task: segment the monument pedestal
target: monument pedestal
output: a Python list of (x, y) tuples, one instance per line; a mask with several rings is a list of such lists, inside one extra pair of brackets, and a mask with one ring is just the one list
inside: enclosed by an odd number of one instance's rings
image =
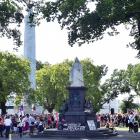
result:
[(86, 118), (84, 110), (85, 98), (85, 94), (86, 88), (84, 87), (67, 87), (67, 88), (69, 91), (68, 107), (68, 109), (66, 113), (65, 111), (64, 118), (67, 123), (78, 123), (85, 124), (86, 122)]
[(86, 87), (67, 87), (67, 88), (69, 92), (69, 97), (67, 103), (67, 110), (63, 113), (63, 117), (67, 125), (68, 124), (80, 124), (81, 126), (85, 126), (86, 131), (88, 128), (89, 130), (87, 122), (89, 120), (91, 120), (95, 122), (95, 127), (97, 123), (96, 118), (96, 116), (94, 112), (85, 112), (85, 106), (86, 102), (85, 97), (85, 93), (87, 89)]
[(86, 121), (86, 116), (84, 112), (66, 112), (65, 115), (65, 119), (67, 123), (82, 123), (80, 124), (85, 125)]

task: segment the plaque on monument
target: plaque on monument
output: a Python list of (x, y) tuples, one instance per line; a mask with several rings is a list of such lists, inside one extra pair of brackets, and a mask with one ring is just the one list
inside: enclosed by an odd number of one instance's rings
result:
[[(94, 126), (96, 126), (96, 118), (92, 108), (90, 102), (87, 102), (87, 109), (91, 110), (89, 111), (91, 112), (85, 112), (86, 107), (85, 106), (85, 97), (87, 88), (84, 85), (83, 73), (83, 69), (81, 64), (77, 57), (70, 71), (69, 79), (70, 83), (70, 84), (67, 88), (69, 92), (69, 96), (67, 102), (67, 109), (63, 109), (61, 113), (61, 116), (63, 116), (59, 118), (61, 118), (63, 117), (68, 124), (81, 124), (80, 128), (79, 127), (75, 127), (75, 125), (70, 125), (70, 128), (75, 129), (73, 130), (82, 129), (82, 131), (85, 127), (85, 130), (87, 125), (87, 120), (94, 120)], [(90, 129), (95, 129), (96, 127), (92, 128)], [(89, 126), (91, 124), (90, 122)]]
[(87, 125), (88, 123), (89, 130), (96, 130), (96, 126), (94, 120), (87, 120)]

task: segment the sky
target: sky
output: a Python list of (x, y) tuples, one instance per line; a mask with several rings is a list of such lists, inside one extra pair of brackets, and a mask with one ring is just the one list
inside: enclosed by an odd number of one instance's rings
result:
[[(124, 26), (122, 25), (118, 26), (118, 31), (120, 31), (120, 34), (116, 36), (112, 37), (105, 35), (103, 39), (89, 44), (85, 44), (80, 47), (79, 48), (76, 44), (72, 47), (68, 45), (68, 37), (67, 30), (61, 30), (60, 26), (58, 23), (54, 22), (47, 23), (46, 21), (42, 21), (40, 25), (36, 27), (36, 59), (41, 61), (44, 62), (48, 62), (51, 64), (59, 63), (64, 61), (66, 59), (73, 60), (77, 57), (81, 60), (86, 58), (90, 58), (94, 63), (96, 65), (101, 65), (105, 64), (108, 68), (108, 72), (107, 77), (112, 73), (114, 69), (126, 69), (128, 64), (134, 64), (139, 63), (139, 59), (136, 58), (137, 52), (137, 51), (131, 48), (127, 48), (126, 45), (130, 42), (128, 41), (132, 42), (133, 40), (129, 35), (129, 30), (126, 30)], [(16, 47), (13, 44), (13, 40), (12, 40), (5, 38), (0, 38), (0, 51), (8, 51), (15, 54), (19, 56), (23, 56), (24, 52), (23, 51), (23, 46), (22, 46), (16, 51), (12, 48)], [(22, 39), (23, 41), (24, 31), (24, 25), (22, 25), (21, 28), (21, 33), (23, 34)]]
[[(120, 34), (116, 36), (112, 37), (105, 35), (103, 39), (89, 44), (85, 44), (80, 47), (79, 48), (76, 44), (72, 47), (68, 45), (68, 37), (67, 30), (61, 30), (61, 29), (59, 24), (55, 22), (51, 22), (47, 23), (45, 20), (41, 22), (40, 26), (36, 26), (36, 59), (41, 61), (44, 62), (48, 62), (52, 64), (58, 63), (64, 61), (65, 59), (74, 60), (76, 56), (77, 57), (81, 60), (86, 58), (90, 58), (94, 63), (96, 65), (101, 65), (105, 64), (109, 69), (109, 73), (112, 73), (113, 70), (117, 68), (118, 69), (126, 69), (128, 64), (134, 64), (139, 63), (139, 61), (136, 57), (137, 53), (137, 51), (131, 48), (127, 48), (126, 46), (128, 43), (133, 41), (133, 38), (129, 37), (129, 32), (131, 31), (124, 29), (126, 28), (122, 25), (118, 26), (118, 31), (120, 31)], [(0, 38), (0, 51), (8, 51), (16, 54), (20, 56), (24, 54), (23, 50), (23, 46), (20, 47), (17, 52), (14, 50), (13, 41), (6, 38)], [(95, 9), (95, 3), (91, 2), (88, 6), (91, 10)], [(24, 26), (22, 23), (21, 30), (22, 35), (23, 33), (22, 39), (23, 41), (24, 33)], [(44, 0), (46, 1), (50, 1), (50, 0)], [(51, 1), (55, 1), (56, 0), (52, 0)]]
[[(125, 69), (129, 63), (134, 64), (139, 63), (139, 61), (136, 57), (137, 51), (131, 48), (131, 47), (127, 48), (126, 45), (133, 40), (129, 35), (129, 31), (124, 28), (124, 26), (120, 25), (117, 29), (121, 32), (119, 35), (112, 37), (105, 35), (103, 39), (89, 44), (85, 44), (80, 47), (79, 48), (77, 44), (72, 47), (68, 45), (68, 37), (67, 30), (61, 30), (60, 26), (58, 23), (54, 22), (47, 23), (46, 21), (42, 21), (41, 25), (36, 27), (36, 59), (41, 61), (44, 62), (48, 62), (52, 64), (58, 63), (64, 61), (65, 59), (74, 60), (76, 56), (77, 57), (81, 60), (86, 58), (90, 58), (94, 63), (96, 65), (102, 65), (104, 64), (109, 67), (109, 72), (111, 73), (114, 69), (118, 68), (119, 69)], [(16, 54), (20, 56), (24, 54), (23, 50), (23, 46), (20, 47), (17, 52), (12, 48), (14, 48), (13, 41), (6, 38), (0, 38), (0, 51), (8, 51)], [(24, 36), (24, 29), (22, 25), (21, 30), (21, 31)], [(22, 38), (23, 40), (23, 35)]]

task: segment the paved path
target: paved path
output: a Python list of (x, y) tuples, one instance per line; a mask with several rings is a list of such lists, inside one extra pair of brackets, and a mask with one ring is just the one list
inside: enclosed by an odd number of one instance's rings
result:
[[(17, 135), (11, 135), (8, 140), (21, 140), (19, 139), (24, 140), (40, 140), (40, 139), (44, 140), (42, 139), (47, 140), (140, 140), (140, 132), (136, 135), (132, 133), (130, 133), (126, 131), (119, 131), (118, 133), (120, 134), (117, 136), (112, 137), (108, 138), (100, 139), (101, 138), (96, 139), (98, 138), (88, 138), (90, 139), (82, 138), (76, 138), (78, 139), (70, 138), (71, 139), (65, 138), (31, 138), (28, 136), (24, 136), (21, 138)], [(6, 138), (0, 138), (0, 140), (6, 140)]]

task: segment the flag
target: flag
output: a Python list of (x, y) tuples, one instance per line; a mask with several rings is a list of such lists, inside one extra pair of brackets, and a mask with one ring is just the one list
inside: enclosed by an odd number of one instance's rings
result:
[(33, 112), (36, 111), (36, 108), (34, 104), (32, 106), (32, 110)]
[(21, 112), (24, 110), (23, 105), (24, 104), (20, 105), (19, 110)]
[(24, 107), (22, 103), (19, 108), (19, 115), (25, 116), (24, 115)]

